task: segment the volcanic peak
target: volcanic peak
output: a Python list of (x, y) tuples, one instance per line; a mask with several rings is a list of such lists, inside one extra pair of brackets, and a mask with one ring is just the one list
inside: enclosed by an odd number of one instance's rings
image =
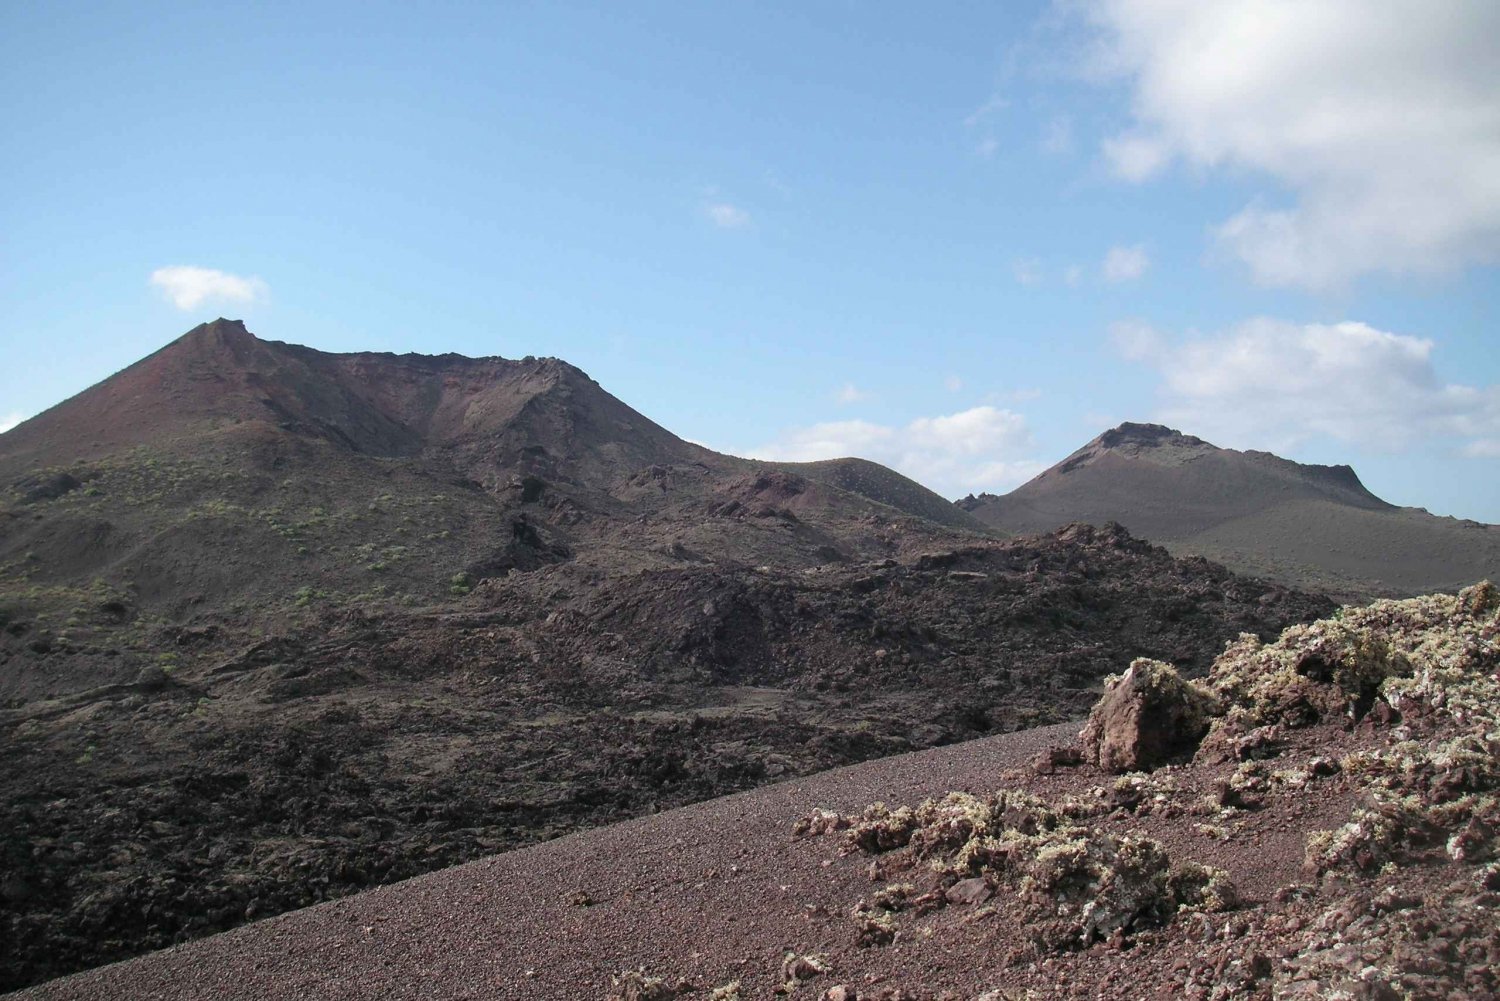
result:
[(554, 447), (580, 434), (583, 450), (614, 445), (647, 462), (698, 452), (609, 395), (581, 370), (557, 358), (504, 358), (362, 352), (338, 354), (256, 337), (242, 321), (221, 318), (199, 325), (151, 355), (27, 423), (6, 441), (10, 458), (46, 455), (52, 462), (91, 458), (169, 439), (196, 438), (225, 427), (258, 428), (324, 439), (355, 453), (379, 457), (413, 456), (427, 449), (486, 444), (487, 450), (513, 451), (540, 443)]
[(1090, 463), (1107, 454), (1115, 454), (1132, 458), (1145, 458), (1159, 465), (1180, 465), (1194, 460), (1206, 454), (1223, 450), (1201, 439), (1162, 425), (1126, 422), (1115, 428), (1106, 431), (1067, 458), (1054, 469), (1055, 473), (1061, 474)]

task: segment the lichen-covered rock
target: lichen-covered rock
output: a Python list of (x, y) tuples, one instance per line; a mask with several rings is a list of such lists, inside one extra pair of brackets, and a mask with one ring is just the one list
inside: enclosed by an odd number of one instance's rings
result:
[(1228, 874), (1222, 869), (1193, 862), (1183, 862), (1173, 866), (1167, 878), (1166, 887), (1169, 896), (1182, 910), (1216, 912), (1231, 910), (1239, 904), (1239, 894)]
[(791, 831), (794, 837), (804, 837), (817, 836), (847, 829), (854, 821), (836, 812), (818, 808), (795, 822)]
[(1487, 580), (1453, 595), (1438, 594), (1402, 600), (1381, 600), (1364, 607), (1346, 607), (1335, 617), (1288, 628), (1274, 644), (1264, 644), (1248, 633), (1229, 645), (1212, 667), (1206, 685), (1232, 710), (1240, 711), (1254, 725), (1282, 722), (1304, 702), (1316, 715), (1345, 710), (1359, 714), (1371, 707), (1387, 681), (1428, 670), (1467, 673), (1495, 663), (1500, 595)]
[(911, 837), (911, 843), (919, 855), (927, 856), (942, 851), (953, 852), (973, 838), (988, 833), (994, 821), (991, 805), (968, 793), (952, 792), (940, 799), (924, 801), (916, 811), (917, 826)]
[(1019, 887), (1019, 897), (1036, 945), (1044, 949), (1078, 948), (1141, 927), (1160, 924), (1178, 910), (1168, 886), (1170, 863), (1165, 849), (1153, 839), (1107, 835), (1076, 828), (1042, 839), (1031, 854)]
[(689, 985), (681, 983), (670, 983), (663, 977), (649, 975), (642, 969), (624, 970), (612, 978), (613, 991), (605, 1001), (674, 1001), (687, 991)]
[(855, 945), (866, 948), (888, 945), (894, 942), (899, 932), (899, 926), (889, 912), (878, 910), (872, 911), (856, 910), (853, 916), (855, 923)]
[[(884, 855), (872, 864), (872, 879), (914, 870), (913, 883), (888, 885), (855, 906), (856, 940), (864, 946), (898, 942), (1004, 915), (1041, 954), (1108, 944), (1102, 955), (1136, 941), (1180, 948), (1169, 987), (1198, 998), (1320, 997), (1500, 997), (1500, 925), (1493, 920), (1500, 881), (1500, 674), (1500, 594), (1487, 583), (1461, 592), (1345, 609), (1333, 619), (1289, 629), (1273, 644), (1246, 637), (1229, 646), (1204, 684), (1184, 681), (1162, 663), (1139, 661), (1112, 683), (1081, 737), (1081, 746), (1102, 768), (1144, 768), (1187, 752), (1211, 722), (1213, 730), (1189, 768), (1125, 774), (1080, 794), (1075, 783), (1047, 779), (1032, 788), (1074, 788), (1073, 794), (1046, 799), (1013, 789), (986, 798), (955, 792), (908, 810), (877, 805), (858, 817), (818, 816), (822, 831), (848, 829), (850, 848)], [(1226, 871), (1170, 855), (1163, 844), (1130, 829), (1143, 816), (1167, 832), (1184, 810), (1221, 819), (1234, 827), (1196, 824), (1192, 828), (1226, 842), (1243, 832), (1289, 831), (1302, 811), (1287, 800), (1333, 797), (1352, 803), (1348, 823), (1308, 835), (1305, 862), (1315, 880), (1243, 905)], [(1227, 865), (1244, 864), (1243, 846), (1213, 846)], [(965, 909), (923, 924), (928, 908)], [(1452, 877), (1444, 888), (1434, 878), (1446, 865)], [(1036, 759), (1034, 771), (1048, 773), (1051, 760)], [(1025, 954), (1012, 950), (1006, 960), (1018, 966)]]
[(1148, 771), (1174, 759), (1192, 755), (1209, 729), (1211, 718), (1219, 709), (1217, 700), (1203, 688), (1180, 677), (1170, 665), (1140, 657), (1121, 676), (1110, 683), (1106, 693), (1092, 711), (1079, 739), (1085, 756), (1107, 772)]
[(919, 826), (916, 814), (906, 805), (892, 811), (883, 803), (877, 802), (867, 807), (848, 829), (846, 837), (849, 848), (871, 854), (889, 851), (905, 846)]
[(870, 853), (898, 850), (876, 847), (898, 837), (909, 861), (922, 860), (940, 877), (939, 889), (919, 895), (912, 884), (889, 884), (852, 909), (858, 946), (889, 945), (900, 932), (893, 913), (921, 914), (946, 905), (979, 905), (1001, 890), (1014, 900), (1036, 947), (1044, 951), (1083, 948), (1096, 941), (1119, 939), (1143, 928), (1161, 925), (1182, 910), (1218, 911), (1233, 908), (1238, 897), (1226, 872), (1188, 862), (1174, 865), (1162, 845), (1152, 839), (1117, 835), (1081, 826), (1077, 821), (1088, 814), (1068, 799), (1052, 805), (1034, 794), (1002, 789), (987, 801), (963, 792), (924, 802), (915, 810), (874, 805), (847, 832)]
[(1314, 872), (1342, 869), (1368, 875), (1441, 844), (1453, 861), (1480, 861), (1491, 855), (1500, 818), (1500, 682), (1494, 671), (1500, 664), (1496, 589), (1486, 582), (1451, 596), (1437, 595), (1400, 602), (1378, 602), (1366, 609), (1346, 610), (1344, 618), (1358, 628), (1377, 629), (1386, 648), (1397, 653), (1387, 661), (1402, 665), (1379, 682), (1377, 694), (1401, 713), (1424, 721), (1420, 740), (1406, 727), (1400, 732), (1406, 737), (1348, 756), (1340, 769), (1366, 789), (1366, 800), (1339, 829), (1314, 832), (1307, 841), (1306, 866)]
[(1444, 998), (1491, 998), (1500, 996), (1500, 925), (1494, 921), (1493, 902), (1484, 898), (1484, 888), (1456, 881), (1422, 896), (1356, 893), (1331, 902), (1310, 915), (1302, 941), (1290, 943), (1269, 984), (1270, 996), (1281, 998)]

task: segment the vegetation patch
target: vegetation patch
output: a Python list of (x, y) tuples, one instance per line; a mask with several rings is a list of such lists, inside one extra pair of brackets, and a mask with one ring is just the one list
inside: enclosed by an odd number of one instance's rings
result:
[(890, 885), (854, 907), (856, 945), (889, 945), (901, 931), (894, 915), (910, 906), (923, 911), (950, 903), (979, 902), (998, 889), (1015, 901), (1033, 943), (1040, 952), (1079, 949), (1098, 941), (1119, 941), (1138, 930), (1163, 925), (1181, 911), (1219, 911), (1235, 907), (1238, 897), (1227, 872), (1193, 862), (1174, 864), (1163, 845), (1149, 838), (1111, 834), (1078, 823), (1099, 809), (1071, 798), (1054, 803), (1023, 791), (1003, 790), (986, 800), (960, 792), (925, 801), (915, 809), (874, 804), (858, 816), (841, 817), (828, 811), (817, 810), (793, 827), (797, 835), (842, 834), (845, 851), (876, 855), (899, 851), (924, 862), (939, 877), (936, 891), (921, 895), (910, 883)]

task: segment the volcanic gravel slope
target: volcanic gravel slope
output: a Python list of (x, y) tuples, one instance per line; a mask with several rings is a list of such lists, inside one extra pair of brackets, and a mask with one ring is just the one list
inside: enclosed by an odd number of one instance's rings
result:
[[(1098, 772), (1099, 728), (1078, 747), (1070, 724), (1007, 735), (838, 770), (497, 856), (25, 991), (30, 999), (428, 998), (645, 999), (799, 996), (916, 1001), (1028, 998), (1494, 997), (1500, 983), (1500, 865), (1496, 856), (1500, 593), (1486, 584), (1460, 594), (1380, 604), (1287, 632), (1271, 646), (1247, 639), (1229, 647), (1191, 699), (1206, 699), (1208, 734), (1189, 762), (1116, 777)], [(1141, 689), (1128, 676), (1114, 681), (1096, 716), (1104, 728), (1120, 727), (1120, 700), (1188, 698), (1179, 685)], [(1148, 731), (1140, 718), (1105, 736), (1117, 742)], [(1152, 678), (1168, 668), (1139, 661), (1129, 673)], [(872, 804), (912, 804), (937, 795), (913, 814)]]
[(1105, 433), (1009, 494), (970, 496), (957, 504), (988, 525), (1009, 533), (1047, 532), (1072, 522), (1119, 522), (1135, 534), (1179, 553), (1206, 556), (1242, 573), (1271, 578), (1353, 600), (1451, 590), (1500, 574), (1500, 527), (1432, 515), (1421, 509), (1394, 507), (1368, 492), (1350, 467), (1298, 464), (1265, 452), (1228, 450), (1159, 425), (1126, 423)]

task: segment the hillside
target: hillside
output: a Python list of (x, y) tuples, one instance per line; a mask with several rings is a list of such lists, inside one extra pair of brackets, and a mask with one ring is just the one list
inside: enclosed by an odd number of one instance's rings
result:
[[(1500, 990), (1500, 865), (1495, 862), (1499, 776), (1495, 740), (1500, 599), (1488, 583), (1460, 594), (1381, 603), (1287, 631), (1268, 645), (1245, 637), (1223, 652), (1201, 682), (1185, 685), (1167, 665), (1140, 660), (1112, 682), (1081, 733), (1076, 723), (1005, 735), (827, 772), (522, 849), (50, 984), (21, 997), (59, 1001), (155, 997), (165, 1001), (420, 998), (558, 1001), (742, 1001), (783, 996), (849, 1001), (982, 1001), (1123, 998), (1491, 998)], [(1142, 747), (1157, 718), (1195, 703), (1202, 707), (1173, 757), (1108, 764), (1102, 750)]]
[(1126, 423), (1105, 433), (1011, 493), (965, 498), (958, 505), (994, 529), (1009, 533), (1047, 532), (1074, 521), (1099, 525), (1116, 520), (1134, 533), (1182, 554), (1202, 555), (1240, 571), (1352, 598), (1452, 590), (1500, 573), (1500, 528), (1390, 505), (1367, 491), (1350, 466), (1307, 466), (1265, 452), (1228, 450), (1159, 425)]
[(132, 632), (174, 625), (285, 620), (313, 603), (442, 601), (487, 579), (565, 561), (603, 573), (708, 563), (802, 566), (897, 556), (930, 543), (983, 536), (983, 527), (915, 483), (885, 468), (861, 462), (862, 479), (779, 468), (711, 452), (678, 438), (607, 393), (581, 371), (559, 360), (332, 354), (257, 338), (234, 320), (202, 325), (135, 365), (0, 436), (0, 602), (28, 631), (0, 633), (0, 658), (47, 659), (44, 688), (22, 670), (0, 673), (0, 697), (24, 697), (131, 680), (130, 667), (90, 653)]
[(677, 439), (559, 360), (325, 354), (254, 337), (239, 324), (218, 320), (0, 438), (0, 748), (9, 766), (0, 777), (0, 984), (17, 987), (520, 845), (858, 761), (1078, 716), (1103, 678), (1142, 655), (1202, 668), (1240, 632), (1264, 636), (1331, 610), (1328, 599), (1237, 576), (1203, 560), (1177, 560), (1112, 525), (1002, 542), (918, 484), (860, 459), (797, 466), (724, 457)]

